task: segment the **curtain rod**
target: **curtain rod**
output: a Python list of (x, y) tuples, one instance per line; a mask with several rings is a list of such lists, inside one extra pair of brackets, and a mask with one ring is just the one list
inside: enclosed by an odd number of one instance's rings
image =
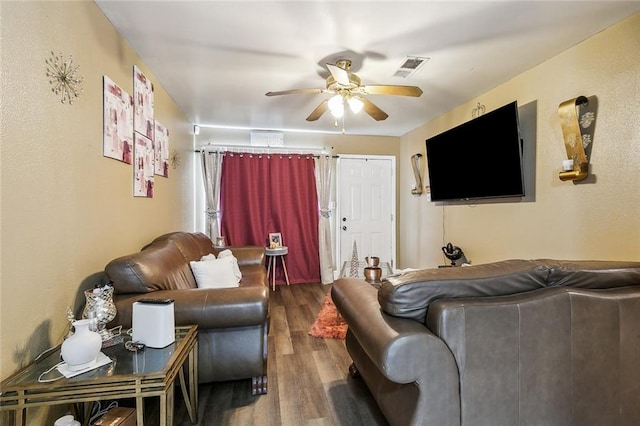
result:
[[(205, 152), (244, 152), (252, 154), (306, 154), (320, 152), (313, 157), (318, 157), (323, 154), (324, 148), (310, 147), (263, 147), (247, 145), (214, 146), (211, 145), (207, 146), (203, 146), (195, 150), (196, 153)], [(333, 155), (332, 158), (338, 158), (338, 155)], [(324, 154), (328, 156), (330, 154)]]

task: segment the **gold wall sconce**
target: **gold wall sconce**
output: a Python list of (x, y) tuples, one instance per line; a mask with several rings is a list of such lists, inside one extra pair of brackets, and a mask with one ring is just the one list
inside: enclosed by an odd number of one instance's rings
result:
[(423, 192), (423, 185), (421, 171), (422, 154), (418, 153), (412, 155), (411, 160), (415, 181), (415, 186), (412, 188), (411, 193), (413, 195), (421, 195)]
[(580, 96), (560, 103), (558, 111), (568, 160), (564, 160), (562, 164), (562, 171), (558, 174), (561, 181), (579, 181), (585, 179), (589, 174), (589, 157), (595, 126), (595, 98), (591, 101), (584, 96)]

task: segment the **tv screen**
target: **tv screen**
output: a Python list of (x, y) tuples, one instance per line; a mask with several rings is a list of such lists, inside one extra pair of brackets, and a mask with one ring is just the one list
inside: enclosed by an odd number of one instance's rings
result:
[(426, 140), (426, 149), (431, 201), (462, 200), (507, 197), (524, 197), (522, 157), (522, 145), (519, 128), (517, 101), (513, 102)]

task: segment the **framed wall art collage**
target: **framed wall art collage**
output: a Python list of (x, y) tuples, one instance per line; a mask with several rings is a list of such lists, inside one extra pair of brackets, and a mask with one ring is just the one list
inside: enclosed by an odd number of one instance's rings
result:
[(169, 131), (164, 125), (154, 119), (154, 88), (153, 84), (138, 67), (133, 66), (133, 97), (107, 76), (103, 76), (103, 108), (104, 114), (103, 137), (103, 156), (133, 165), (133, 196), (150, 198), (154, 196), (154, 176), (168, 177), (169, 151)]

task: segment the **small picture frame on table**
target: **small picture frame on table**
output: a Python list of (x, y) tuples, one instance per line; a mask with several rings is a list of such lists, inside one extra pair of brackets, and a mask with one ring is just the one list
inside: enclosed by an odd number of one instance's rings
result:
[(281, 233), (269, 233), (269, 248), (275, 248), (282, 247), (283, 245)]

